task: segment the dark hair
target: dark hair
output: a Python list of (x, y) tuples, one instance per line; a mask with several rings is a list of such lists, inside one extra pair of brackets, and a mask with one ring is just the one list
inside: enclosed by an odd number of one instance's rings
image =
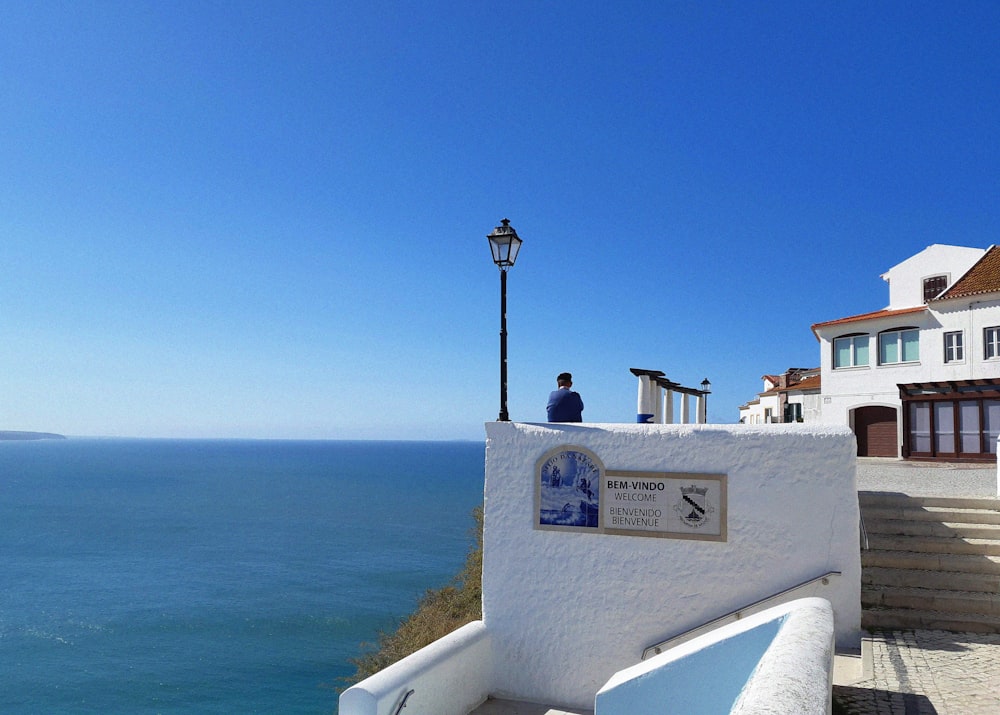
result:
[(564, 384), (572, 384), (572, 377), (571, 373), (567, 372), (562, 372), (557, 377), (557, 384), (561, 385)]

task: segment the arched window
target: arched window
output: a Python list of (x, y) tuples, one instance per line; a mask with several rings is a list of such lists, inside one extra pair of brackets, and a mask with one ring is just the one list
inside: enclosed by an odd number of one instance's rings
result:
[(869, 365), (869, 334), (855, 333), (835, 338), (833, 342), (833, 369), (839, 369), (857, 367), (864, 367)]
[(915, 327), (905, 327), (890, 330), (879, 333), (879, 365), (886, 365), (919, 361), (919, 329)]

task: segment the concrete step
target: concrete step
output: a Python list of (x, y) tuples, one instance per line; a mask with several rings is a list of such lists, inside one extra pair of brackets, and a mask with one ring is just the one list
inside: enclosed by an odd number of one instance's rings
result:
[(936, 553), (926, 553), (898, 550), (869, 550), (862, 550), (861, 557), (863, 570), (869, 567), (877, 567), (901, 569), (914, 569), (928, 571), (941, 571), (980, 574), (1000, 574), (1000, 556)]
[(862, 509), (869, 507), (892, 507), (962, 509), (975, 509), (1000, 511), (1000, 499), (995, 498), (914, 496), (884, 492), (864, 492), (859, 492), (859, 503)]
[(861, 492), (859, 496), (869, 548), (862, 551), (862, 626), (869, 629), (888, 628), (926, 628), (958, 631), (1000, 633), (1000, 499), (921, 497), (883, 493)]
[(971, 591), (941, 590), (925, 588), (900, 588), (877, 586), (879, 587), (862, 587), (861, 598), (863, 608), (882, 608), (945, 612), (954, 616), (972, 614), (980, 614), (1000, 617), (1000, 594)]
[(897, 534), (869, 533), (868, 546), (870, 550), (910, 551), (924, 553), (944, 553), (1000, 556), (1000, 539), (961, 538), (930, 536), (910, 536)]
[(867, 630), (888, 629), (933, 629), (959, 632), (1000, 633), (1000, 617), (982, 614), (955, 614), (936, 611), (926, 611), (905, 609), (873, 608), (862, 611), (862, 628)]
[(871, 506), (863, 508), (863, 514), (866, 522), (890, 520), (897, 521), (928, 521), (985, 524), (1000, 524), (1000, 511), (993, 509), (980, 509), (906, 506)]
[(996, 594), (1000, 593), (1000, 573), (964, 573), (960, 572), (872, 566), (862, 569), (862, 587), (884, 587), (921, 588), (964, 591), (975, 591)]
[(952, 522), (887, 520), (875, 519), (871, 520), (865, 518), (865, 529), (869, 536), (876, 534), (889, 534), (913, 536), (927, 536), (961, 538), (992, 539), (1000, 540), (1000, 524), (984, 524)]

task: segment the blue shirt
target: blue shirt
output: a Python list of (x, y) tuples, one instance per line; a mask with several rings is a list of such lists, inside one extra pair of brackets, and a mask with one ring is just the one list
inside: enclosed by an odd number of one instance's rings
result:
[(578, 393), (566, 388), (561, 388), (550, 393), (547, 408), (548, 422), (582, 422), (582, 411), (584, 407), (582, 399)]

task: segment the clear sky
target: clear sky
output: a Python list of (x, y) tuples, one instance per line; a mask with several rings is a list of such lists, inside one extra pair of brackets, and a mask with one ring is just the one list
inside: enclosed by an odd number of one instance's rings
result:
[(508, 280), (510, 418), (540, 422), (557, 372), (573, 371), (588, 421), (632, 422), (636, 411), (636, 381), (629, 367), (657, 369), (686, 386), (710, 377), (709, 421), (735, 422), (738, 407), (761, 389), (760, 375), (820, 364), (811, 324), (886, 306), (885, 270), (935, 242), (986, 248), (1000, 239), (1000, 2), (501, 2), (12, 2), (3, 3), (0, 43), (0, 429), (53, 431), (73, 435), (189, 437), (478, 439), (499, 410), (499, 278), (484, 237), (506, 216), (525, 242)]

